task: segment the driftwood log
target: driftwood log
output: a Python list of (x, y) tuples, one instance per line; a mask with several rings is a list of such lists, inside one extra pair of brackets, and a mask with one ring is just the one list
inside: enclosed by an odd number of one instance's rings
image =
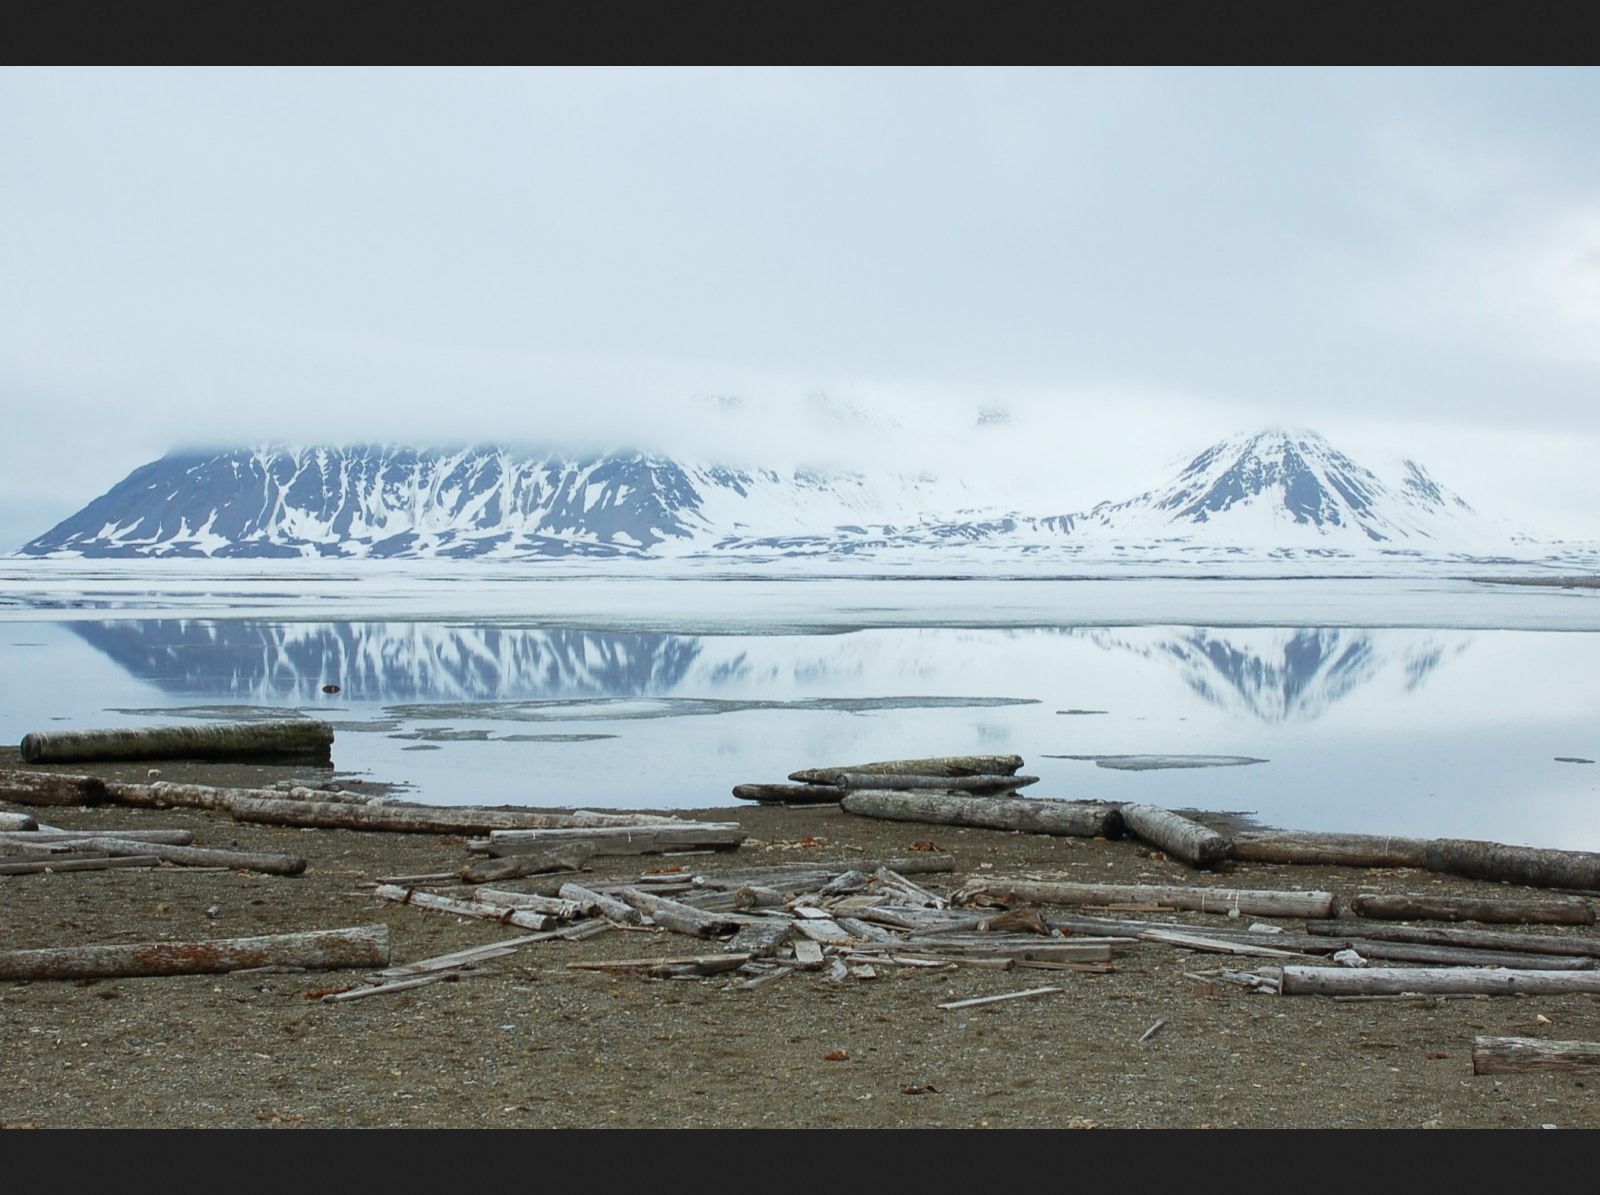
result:
[(1112, 905), (1121, 904), (1227, 914), (1258, 916), (1326, 918), (1336, 906), (1336, 897), (1330, 892), (1265, 890), (1013, 880), (995, 878), (977, 881), (963, 888), (957, 899), (969, 900), (979, 895), (1006, 902), (1069, 905)]
[(1589, 934), (1560, 934), (1524, 933), (1456, 928), (1401, 925), (1351, 919), (1339, 920), (1310, 920), (1305, 927), (1309, 934), (1335, 938), (1358, 939), (1532, 953), (1600, 957), (1600, 937)]
[(1361, 894), (1350, 901), (1350, 910), (1359, 917), (1388, 920), (1472, 921), (1482, 923), (1594, 925), (1596, 921), (1595, 905), (1585, 900), (1543, 900), (1431, 897), (1407, 895), (1383, 895)]
[(0, 811), (0, 832), (14, 833), (19, 832), (35, 832), (39, 829), (37, 820), (31, 815)]
[(109, 799), (106, 784), (98, 777), (49, 772), (9, 769), (0, 771), (0, 800), (31, 806), (79, 806), (105, 803)]
[(1021, 831), (1060, 836), (1120, 838), (1123, 832), (1123, 817), (1118, 807), (1098, 802), (1073, 802), (1044, 799), (995, 797), (978, 800), (938, 793), (857, 790), (844, 797), (840, 805), (849, 813), (881, 819)]
[(29, 733), (21, 741), (21, 757), (28, 764), (165, 759), (267, 759), (328, 764), (335, 733), (328, 723), (307, 718), (275, 720)]
[(0, 952), (0, 980), (65, 980), (211, 974), (269, 966), (327, 969), (382, 967), (389, 963), (388, 927), (383, 924), (350, 928), (245, 938), (64, 947)]
[(624, 924), (639, 924), (643, 919), (643, 913), (622, 901), (584, 886), (570, 883), (563, 883), (557, 894), (559, 898), (592, 907), (596, 915)]
[(881, 761), (863, 764), (802, 770), (788, 774), (788, 780), (811, 784), (835, 785), (840, 775), (846, 773), (866, 773), (882, 775), (909, 775), (955, 777), (982, 775), (1013, 775), (1023, 766), (1022, 756), (1012, 755), (953, 756)]
[(485, 833), (509, 829), (582, 828), (665, 822), (672, 823), (677, 819), (626, 816), (584, 812), (562, 814), (450, 807), (382, 806), (280, 799), (236, 799), (229, 809), (235, 821), (309, 827), (439, 834)]
[(1394, 962), (1409, 962), (1448, 966), (1499, 967), (1518, 969), (1555, 970), (1595, 970), (1595, 959), (1586, 956), (1546, 954), (1521, 951), (1475, 949), (1466, 947), (1401, 943), (1350, 939), (1345, 946), (1366, 958)]
[(483, 850), (492, 855), (501, 856), (547, 850), (551, 847), (572, 844), (586, 844), (599, 856), (619, 856), (702, 850), (729, 850), (737, 848), (748, 835), (738, 823), (704, 823), (683, 821), (673, 825), (609, 826), (585, 828), (518, 829), (493, 830)]
[(1368, 867), (1415, 867), (1469, 878), (1547, 888), (1600, 891), (1600, 853), (1548, 849), (1460, 839), (1416, 839), (1396, 837), (1273, 831), (1242, 833), (1235, 837), (1234, 857), (1240, 860), (1292, 864), (1322, 864)]
[(746, 919), (705, 912), (688, 905), (645, 892), (636, 887), (617, 888), (612, 895), (651, 919), (656, 924), (671, 931), (697, 937), (713, 937), (736, 931)]
[(269, 874), (289, 876), (299, 875), (306, 869), (307, 861), (299, 856), (173, 845), (130, 840), (109, 836), (96, 836), (73, 841), (87, 849), (101, 851), (110, 856), (152, 856), (163, 861), (186, 866), (219, 867)]
[(540, 912), (484, 902), (461, 900), (392, 885), (381, 885), (373, 892), (379, 899), (429, 910), (494, 921), (536, 931), (547, 931), (555, 925), (554, 919)]
[(123, 829), (100, 829), (89, 831), (73, 831), (51, 828), (41, 828), (35, 831), (21, 832), (0, 832), (0, 844), (14, 844), (41, 846), (49, 844), (68, 845), (89, 838), (114, 838), (123, 841), (161, 843), (169, 845), (190, 845), (193, 840), (193, 832), (188, 830), (160, 829), (137, 830)]
[(481, 859), (470, 864), (459, 873), (460, 878), (470, 883), (495, 882), (535, 875), (562, 872), (580, 871), (595, 853), (592, 843), (576, 842), (497, 858)]
[(1428, 840), (1390, 836), (1292, 831), (1251, 831), (1234, 834), (1234, 858), (1243, 861), (1285, 864), (1367, 867), (1422, 867)]
[(921, 791), (961, 792), (974, 794), (1012, 791), (1038, 782), (1038, 776), (1009, 775), (937, 776), (933, 775), (842, 772), (833, 781), (834, 787), (852, 790)]
[(1427, 995), (1467, 995), (1562, 994), (1578, 992), (1600, 992), (1600, 971), (1560, 971), (1462, 967), (1430, 968), (1426, 967), (1408, 968), (1382, 967), (1357, 968), (1293, 966), (1283, 966), (1279, 991), (1284, 995), (1394, 995), (1412, 993)]
[(786, 784), (764, 783), (760, 784), (741, 784), (733, 787), (732, 795), (739, 799), (796, 805), (827, 804), (837, 804), (845, 793), (834, 785), (812, 784)]
[(1474, 1075), (1521, 1073), (1559, 1073), (1581, 1075), (1600, 1075), (1600, 1042), (1561, 1041), (1519, 1037), (1478, 1036), (1474, 1040), (1472, 1055)]
[(1123, 803), (1120, 807), (1126, 830), (1144, 841), (1161, 848), (1166, 854), (1199, 869), (1209, 869), (1232, 857), (1234, 845), (1230, 838), (1169, 810), (1145, 803)]
[(21, 861), (8, 857), (0, 861), (0, 875), (16, 875), (64, 872), (151, 868), (158, 867), (161, 861), (149, 855), (109, 857), (102, 855), (68, 855), (50, 858), (37, 858)]

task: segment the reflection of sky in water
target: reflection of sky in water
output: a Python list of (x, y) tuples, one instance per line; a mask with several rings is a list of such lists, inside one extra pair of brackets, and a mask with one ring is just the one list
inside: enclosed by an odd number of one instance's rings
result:
[[(237, 715), (242, 707), (303, 710), (339, 724), (334, 760), (343, 769), (415, 783), (415, 798), (433, 802), (662, 807), (730, 804), (733, 783), (778, 780), (797, 767), (908, 755), (1017, 751), (1043, 780), (1030, 795), (1150, 800), (1163, 805), (1253, 811), (1270, 824), (1362, 831), (1483, 837), (1600, 849), (1600, 765), (1557, 763), (1555, 756), (1600, 757), (1600, 633), (1382, 629), (1110, 627), (1031, 630), (890, 628), (824, 635), (680, 635), (395, 622), (321, 623), (171, 620), (12, 624), (0, 638), (0, 719), (13, 742), (30, 728)], [(1251, 756), (1268, 762), (1247, 767), (1108, 770), (1066, 755)]]

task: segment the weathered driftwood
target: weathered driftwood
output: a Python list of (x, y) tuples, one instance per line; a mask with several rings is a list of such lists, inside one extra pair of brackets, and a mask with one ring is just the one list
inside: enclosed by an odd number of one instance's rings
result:
[(391, 885), (381, 885), (373, 893), (380, 899), (425, 909), (484, 919), (538, 931), (549, 931), (555, 924), (554, 919), (536, 911), (518, 909), (514, 907), (475, 901), (466, 901)]
[(586, 828), (526, 829), (493, 830), (487, 845), (488, 853), (498, 856), (527, 853), (560, 844), (581, 843), (591, 846), (597, 856), (619, 856), (662, 853), (705, 849), (728, 850), (737, 848), (748, 835), (737, 823), (707, 823), (681, 822), (675, 825), (618, 826)]
[(81, 842), (85, 848), (102, 851), (109, 855), (149, 855), (166, 862), (189, 866), (219, 867), (277, 875), (291, 876), (303, 873), (308, 863), (303, 857), (284, 854), (249, 852), (133, 841), (109, 836), (84, 838)]
[(1209, 869), (1232, 857), (1234, 844), (1230, 838), (1169, 810), (1145, 803), (1130, 802), (1120, 805), (1126, 831), (1151, 844), (1160, 847), (1166, 854), (1199, 869)]
[(105, 781), (93, 776), (9, 769), (0, 771), (0, 801), (33, 806), (76, 806), (101, 804), (109, 800)]
[(585, 828), (674, 821), (647, 816), (634, 819), (605, 814), (582, 812), (563, 814), (451, 807), (383, 806), (262, 798), (236, 799), (229, 807), (234, 820), (277, 825), (399, 832), (456, 834), (483, 833), (513, 829)]
[(939, 776), (934, 775), (843, 772), (832, 782), (836, 788), (856, 790), (963, 792), (977, 794), (1012, 791), (1038, 782), (1038, 776), (1010, 775)]
[(21, 740), (21, 754), (25, 763), (65, 763), (90, 761), (169, 759), (281, 759), (328, 764), (335, 733), (328, 723), (307, 718), (280, 720), (40, 732), (29, 733)]
[(1293, 831), (1251, 831), (1235, 833), (1233, 858), (1244, 861), (1289, 864), (1364, 867), (1421, 867), (1428, 840), (1390, 836)]
[(1582, 956), (1545, 954), (1515, 951), (1474, 949), (1463, 947), (1374, 941), (1351, 938), (1345, 947), (1368, 959), (1452, 966), (1473, 966), (1547, 970), (1592, 970), (1596, 965), (1594, 959)]
[(1581, 1075), (1600, 1075), (1600, 1042), (1547, 1040), (1523, 1037), (1478, 1036), (1474, 1040), (1472, 1055), (1474, 1075), (1521, 1073), (1559, 1073)]
[(151, 868), (159, 866), (161, 861), (150, 855), (132, 855), (120, 857), (67, 855), (63, 857), (14, 861), (9, 858), (0, 862), (0, 875), (16, 875), (135, 868)]
[(123, 830), (99, 829), (88, 831), (73, 831), (42, 827), (34, 831), (0, 832), (0, 843), (16, 843), (24, 845), (69, 844), (89, 838), (115, 838), (123, 841), (158, 843), (170, 845), (191, 845), (194, 836), (192, 831), (171, 829)]
[(1121, 838), (1124, 822), (1118, 807), (1100, 802), (1075, 802), (1030, 798), (990, 798), (979, 800), (936, 793), (857, 790), (844, 797), (840, 805), (849, 813), (882, 819), (1022, 831), (1059, 836)]
[(513, 953), (523, 945), (545, 939), (545, 935), (537, 934), (482, 945), (387, 968), (371, 977), (371, 982), (382, 982), (420, 975), (458, 970)]
[(1577, 992), (1600, 992), (1600, 971), (1560, 971), (1459, 967), (1437, 968), (1420, 967), (1412, 968), (1379, 967), (1359, 968), (1291, 966), (1283, 966), (1279, 990), (1285, 995), (1377, 995), (1411, 993), (1428, 995), (1479, 994), (1487, 995), (1540, 994), (1561, 994)]
[(736, 931), (746, 919), (706, 912), (681, 903), (645, 892), (636, 887), (625, 887), (615, 890), (616, 897), (648, 917), (656, 924), (671, 931), (697, 937), (713, 937)]
[(911, 775), (957, 777), (979, 775), (1012, 775), (1023, 766), (1022, 756), (1002, 755), (952, 756), (880, 761), (863, 764), (800, 770), (789, 774), (788, 780), (804, 783), (834, 785), (839, 775), (846, 773), (867, 773), (881, 775)]
[[(905, 940), (902, 948), (905, 952), (926, 955), (951, 955), (969, 957), (1006, 958), (1015, 961), (1061, 961), (1094, 962), (1107, 961), (1112, 958), (1113, 944), (1109, 942), (1048, 940), (1004, 938), (985, 940), (936, 936)], [(1125, 946), (1131, 944), (1124, 941), (1117, 943)]]
[(793, 923), (780, 919), (774, 919), (765, 923), (752, 923), (741, 926), (737, 933), (726, 943), (724, 949), (731, 953), (744, 953), (753, 958), (766, 958), (775, 954), (778, 948), (791, 939), (793, 932)]
[(1329, 892), (1263, 890), (1014, 880), (994, 878), (971, 882), (958, 895), (959, 900), (981, 895), (1005, 901), (1068, 905), (1098, 905), (1128, 903), (1224, 914), (1236, 911), (1241, 915), (1280, 917), (1328, 917), (1336, 906), (1336, 897)]
[(20, 832), (26, 833), (38, 831), (38, 821), (30, 815), (0, 811), (0, 831), (11, 833)]
[(1257, 957), (1294, 957), (1301, 953), (1281, 946), (1274, 941), (1277, 935), (1257, 935), (1255, 941), (1244, 937), (1225, 938), (1183, 930), (1146, 929), (1136, 935), (1137, 939), (1208, 953)]
[(739, 799), (770, 803), (779, 803), (793, 805), (838, 804), (844, 792), (832, 785), (759, 783), (734, 785), (732, 795)]
[(620, 900), (577, 884), (563, 883), (557, 894), (559, 898), (592, 907), (596, 915), (625, 924), (639, 924), (644, 918), (640, 911)]
[(592, 903), (547, 897), (537, 894), (487, 888), (478, 888), (472, 894), (472, 899), (485, 904), (529, 910), (547, 915), (559, 921), (568, 922), (598, 914)]
[(1483, 880), (1500, 881), (1536, 887), (1585, 890), (1600, 890), (1600, 853), (1556, 850), (1461, 839), (1435, 839), (1428, 844), (1423, 865), (1428, 870)]
[(577, 961), (566, 964), (570, 969), (624, 972), (668, 976), (688, 974), (713, 975), (737, 969), (750, 961), (751, 956), (743, 953), (724, 953), (714, 955), (671, 958)]
[(1579, 933), (1563, 934), (1524, 933), (1456, 928), (1400, 925), (1347, 919), (1343, 920), (1310, 920), (1305, 927), (1309, 934), (1319, 936), (1524, 952), (1592, 957), (1600, 957), (1600, 936)]
[(389, 963), (388, 927), (381, 925), (255, 937), (49, 948), (0, 952), (0, 980), (62, 980), (215, 974), (267, 966), (331, 969), (382, 967)]
[(1361, 894), (1350, 901), (1351, 912), (1360, 917), (1388, 920), (1418, 920), (1471, 921), (1483, 923), (1594, 925), (1596, 921), (1595, 906), (1586, 900), (1540, 900)]
[(1065, 989), (1058, 987), (1043, 987), (1039, 988), (1012, 992), (999, 995), (973, 998), (942, 1003), (935, 1006), (941, 1010), (958, 1010), (1007, 1001), (1063, 993)]
[(552, 846), (545, 849), (493, 858), (477, 860), (466, 867), (459, 873), (460, 878), (471, 883), (501, 881), (533, 875), (561, 872), (574, 872), (582, 870), (595, 853), (593, 845), (585, 841)]

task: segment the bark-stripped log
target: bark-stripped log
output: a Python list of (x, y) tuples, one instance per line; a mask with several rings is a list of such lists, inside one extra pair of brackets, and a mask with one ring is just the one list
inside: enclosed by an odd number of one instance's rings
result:
[(29, 764), (161, 759), (276, 759), (328, 764), (335, 735), (329, 723), (303, 717), (280, 720), (27, 733), (21, 741), (22, 759)]
[(460, 878), (470, 883), (494, 882), (540, 874), (580, 871), (595, 853), (592, 844), (579, 842), (550, 847), (546, 849), (496, 858), (478, 860), (464, 868), (459, 874)]
[(460, 900), (392, 885), (381, 885), (373, 892), (379, 899), (429, 910), (494, 921), (536, 931), (547, 931), (555, 925), (554, 919), (540, 912), (481, 902)]
[(802, 770), (788, 774), (789, 780), (803, 783), (833, 785), (842, 773), (866, 773), (882, 775), (911, 775), (955, 777), (981, 775), (1013, 775), (1023, 766), (1021, 755), (997, 755), (954, 756), (880, 761), (863, 764)]
[(1592, 934), (1546, 934), (1387, 924), (1352, 919), (1308, 921), (1306, 929), (1310, 935), (1496, 950), (1522, 951), (1532, 953), (1600, 957), (1600, 938)]
[(1388, 920), (1472, 921), (1482, 923), (1594, 925), (1596, 921), (1595, 905), (1585, 900), (1534, 900), (1361, 894), (1350, 901), (1351, 912), (1361, 917)]
[(0, 875), (15, 875), (119, 869), (147, 869), (159, 866), (160, 860), (148, 855), (117, 857), (67, 855), (63, 857), (17, 861), (10, 858), (0, 861)]
[(557, 893), (559, 898), (591, 907), (596, 915), (625, 924), (640, 924), (644, 916), (636, 909), (624, 902), (581, 885), (564, 882)]
[(520, 829), (491, 831), (487, 852), (499, 856), (542, 851), (552, 846), (576, 843), (588, 844), (598, 856), (622, 856), (698, 850), (729, 850), (737, 848), (748, 835), (737, 823), (707, 823), (681, 822), (675, 825), (621, 826), (563, 829)]
[(1230, 858), (1235, 846), (1230, 838), (1169, 810), (1149, 804), (1133, 802), (1120, 805), (1126, 831), (1159, 848), (1167, 854), (1198, 869), (1209, 869)]
[(102, 804), (109, 799), (105, 782), (98, 777), (60, 773), (10, 769), (0, 771), (0, 800), (30, 806), (77, 806)]
[(304, 872), (308, 862), (302, 857), (284, 854), (261, 853), (188, 846), (177, 846), (135, 841), (106, 836), (80, 840), (84, 847), (104, 852), (108, 855), (151, 855), (163, 861), (186, 866), (219, 867), (276, 875), (293, 876)]
[(1477, 1036), (1474, 1040), (1472, 1055), (1474, 1075), (1524, 1073), (1557, 1073), (1579, 1075), (1600, 1075), (1600, 1042), (1548, 1040), (1522, 1037)]
[(76, 831), (51, 828), (41, 828), (35, 831), (19, 832), (0, 832), (0, 844), (17, 844), (26, 846), (67, 845), (89, 838), (115, 838), (122, 841), (160, 843), (171, 845), (191, 845), (194, 832), (186, 830), (108, 830)]
[(1013, 880), (995, 878), (979, 880), (964, 887), (956, 899), (961, 900), (981, 895), (1002, 901), (1068, 905), (1100, 905), (1125, 904), (1226, 914), (1236, 911), (1241, 915), (1279, 917), (1327, 917), (1336, 906), (1336, 897), (1330, 892), (1265, 890)]
[(1544, 995), (1600, 991), (1600, 971), (1560, 971), (1462, 967), (1432, 968), (1374, 967), (1362, 968), (1283, 966), (1280, 987), (1282, 995), (1394, 995), (1412, 993), (1427, 995), (1512, 995), (1520, 993)]
[(1421, 867), (1428, 840), (1392, 836), (1291, 831), (1251, 831), (1234, 834), (1234, 858), (1243, 861), (1285, 864), (1367, 867)]
[(1499, 967), (1519, 969), (1556, 970), (1595, 970), (1595, 959), (1583, 956), (1544, 954), (1534, 952), (1474, 949), (1462, 947), (1388, 942), (1352, 939), (1345, 946), (1366, 958), (1387, 961), (1459, 966)]
[(708, 913), (681, 903), (652, 895), (634, 887), (625, 887), (615, 890), (615, 897), (647, 916), (656, 924), (674, 932), (700, 937), (713, 937), (738, 930), (748, 919)]
[(482, 903), (526, 910), (544, 914), (559, 921), (570, 921), (597, 915), (598, 911), (593, 902), (582, 902), (502, 889), (478, 888), (473, 891), (472, 900)]
[(643, 816), (636, 818), (585, 812), (562, 814), (450, 807), (380, 806), (294, 800), (253, 798), (235, 800), (229, 810), (236, 821), (290, 826), (439, 834), (487, 833), (511, 829), (583, 828), (646, 824), (674, 823), (676, 819)]
[(36, 832), (38, 828), (37, 820), (30, 815), (7, 812), (0, 812), (0, 832), (14, 833), (19, 832)]
[(66, 980), (212, 974), (269, 966), (327, 969), (382, 967), (389, 963), (388, 927), (382, 924), (350, 928), (242, 938), (65, 947), (0, 952), (0, 980)]
[(849, 813), (881, 819), (1021, 831), (1060, 836), (1120, 838), (1123, 832), (1123, 817), (1118, 807), (1098, 802), (1074, 802), (1032, 798), (989, 798), (981, 800), (935, 793), (896, 792), (880, 790), (857, 790), (846, 796), (840, 804)]
[(834, 786), (841, 789), (858, 790), (957, 792), (979, 794), (1013, 791), (1037, 783), (1040, 777), (1020, 775), (979, 775), (954, 777), (910, 774), (879, 774), (859, 772), (843, 772), (835, 779)]
[(1600, 890), (1600, 853), (1546, 849), (1461, 839), (1437, 839), (1430, 842), (1424, 856), (1423, 866), (1430, 870), (1477, 879), (1559, 889)]

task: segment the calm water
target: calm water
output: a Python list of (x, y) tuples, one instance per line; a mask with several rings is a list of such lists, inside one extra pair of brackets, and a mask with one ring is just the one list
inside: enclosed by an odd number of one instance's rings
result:
[(338, 770), (412, 785), (411, 797), (429, 802), (648, 807), (731, 805), (734, 783), (780, 780), (794, 768), (924, 754), (1018, 752), (1041, 780), (1030, 795), (1146, 800), (1165, 805), (1251, 812), (1267, 824), (1386, 833), (1467, 836), (1600, 850), (1600, 764), (1568, 761), (1600, 759), (1600, 636), (1587, 613), (1529, 620), (1573, 630), (1483, 629), (1464, 595), (1461, 617), (1436, 616), (1442, 626), (1248, 626), (1233, 601), (1223, 618), (1213, 589), (1196, 605), (1215, 625), (930, 626), (886, 625), (801, 633), (678, 634), (663, 630), (587, 629), (570, 613), (557, 625), (520, 625), (506, 617), (300, 621), (286, 617), (62, 617), (45, 609), (15, 613), (0, 626), (0, 732), (16, 742), (27, 730), (304, 712), (335, 722)]

